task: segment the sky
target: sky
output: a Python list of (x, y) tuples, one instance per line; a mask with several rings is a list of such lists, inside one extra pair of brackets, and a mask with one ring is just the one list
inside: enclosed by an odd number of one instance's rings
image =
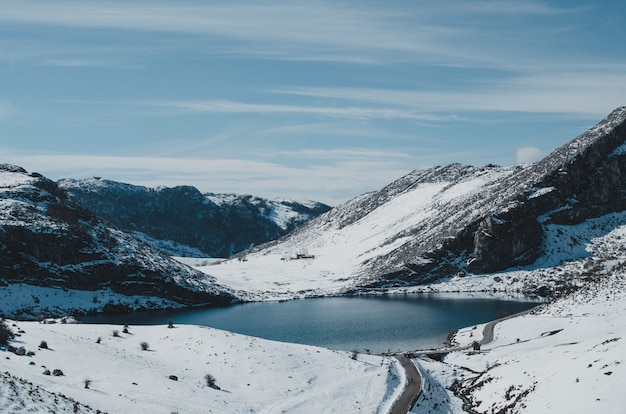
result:
[(510, 165), (535, 161), (588, 129), (626, 101), (626, 3), (619, 1), (496, 1), (484, 0), (322, 1), (272, 0), (262, 1), (12, 1), (0, 0), (0, 162), (15, 164), (53, 179), (100, 177), (149, 187), (192, 185), (204, 192), (250, 194), (271, 198), (312, 199), (335, 206), (365, 192), (377, 190), (412, 170), (453, 163)]

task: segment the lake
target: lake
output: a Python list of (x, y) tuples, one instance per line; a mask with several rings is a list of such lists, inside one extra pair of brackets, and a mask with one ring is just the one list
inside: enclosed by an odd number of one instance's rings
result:
[(143, 312), (126, 315), (102, 315), (85, 317), (81, 320), (86, 323), (98, 323), (138, 325), (165, 324), (171, 319), (175, 324), (190, 324), (208, 326), (242, 334), (286, 342), (316, 345), (339, 350), (377, 353), (429, 348), (441, 346), (449, 332), (464, 327), (485, 322), (529, 309), (540, 303), (533, 300), (507, 300), (490, 297), (472, 297), (461, 294), (411, 294), (405, 295), (366, 296), (317, 298), (276, 302), (251, 303), (220, 308), (174, 311)]

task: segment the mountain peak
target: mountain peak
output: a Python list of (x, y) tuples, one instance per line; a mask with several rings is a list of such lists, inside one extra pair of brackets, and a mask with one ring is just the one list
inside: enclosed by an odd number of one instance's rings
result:
[(456, 164), (413, 171), (381, 189), (358, 197), (334, 209), (278, 241), (249, 252), (245, 265), (227, 263), (209, 269), (219, 280), (233, 277), (239, 272), (259, 273), (263, 263), (270, 262), (270, 257), (292, 257), (294, 250), (315, 258), (306, 262), (288, 261), (264, 272), (273, 273), (264, 277), (282, 287), (267, 286), (268, 290), (294, 288), (289, 280), (283, 281), (282, 274), (298, 274), (301, 278), (317, 281), (309, 286), (312, 292), (321, 283), (340, 289), (416, 285), (459, 274), (497, 272), (508, 268), (531, 265), (546, 253), (545, 239), (552, 226), (571, 226), (586, 220), (617, 212), (626, 211), (626, 150), (621, 150), (626, 140), (626, 107), (620, 107), (588, 131), (559, 148), (535, 164), (501, 167), (490, 165), (479, 167)]

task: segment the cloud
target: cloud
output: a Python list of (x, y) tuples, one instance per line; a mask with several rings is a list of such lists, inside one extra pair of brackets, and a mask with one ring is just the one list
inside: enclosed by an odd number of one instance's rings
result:
[(383, 119), (409, 119), (423, 121), (445, 121), (457, 118), (453, 115), (437, 115), (419, 111), (410, 107), (395, 107), (339, 106), (315, 106), (261, 103), (249, 103), (226, 100), (208, 100), (206, 101), (176, 101), (144, 102), (143, 105), (161, 107), (197, 112), (216, 113), (246, 113), (269, 114), (295, 114), (316, 115), (335, 118), (368, 119), (374, 118)]
[(459, 113), (480, 111), (577, 114), (594, 119), (609, 112), (626, 102), (626, 64), (602, 67), (594, 66), (583, 66), (580, 71), (551, 71), (507, 78), (499, 81), (490, 80), (482, 81), (471, 80), (481, 87), (461, 87), (431, 91), (426, 90), (335, 87), (295, 87), (275, 89), (274, 93), (325, 99), (339, 103), (356, 101), (374, 106), (384, 106), (394, 108), (398, 113), (412, 114), (420, 114), (422, 120), (445, 121), (464, 120)]
[(542, 159), (547, 155), (540, 149), (536, 147), (519, 147), (516, 152), (516, 164), (527, 164), (536, 162)]
[[(516, 30), (526, 28), (526, 16), (560, 16), (583, 10), (579, 8), (562, 9), (534, 1), (519, 1), (514, 4), (502, 1), (476, 2), (457, 1), (449, 2), (425, 1), (417, 3), (396, 3), (390, 7), (380, 7), (364, 2), (314, 2), (280, 1), (259, 3), (242, 1), (220, 2), (142, 2), (134, 1), (112, 2), (54, 2), (32, 1), (27, 6), (17, 1), (5, 6), (0, 14), (0, 23), (70, 27), (85, 30), (98, 29), (161, 33), (179, 33), (214, 38), (218, 41), (202, 42), (205, 48), (222, 54), (290, 60), (336, 61), (385, 65), (391, 62), (414, 62), (450, 65), (498, 67), (508, 60), (502, 56), (517, 57), (517, 63), (526, 62), (531, 66), (545, 60), (546, 56), (529, 59), (537, 54), (535, 49), (527, 52), (506, 42), (511, 39), (541, 34), (538, 27), (532, 27), (522, 36)], [(490, 25), (473, 26), (469, 23), (477, 19), (488, 19), (492, 22), (508, 16), (513, 19), (509, 25)], [(558, 22), (552, 21), (546, 28), (553, 31)], [(73, 63), (89, 64), (94, 61), (79, 59)]]
[[(290, 166), (274, 162), (265, 162), (241, 159), (208, 159), (165, 157), (128, 157), (73, 154), (11, 154), (6, 161), (23, 167), (30, 171), (36, 171), (52, 179), (71, 178), (84, 178), (99, 176), (109, 179), (149, 187), (187, 185), (195, 186), (203, 192), (251, 194), (270, 198), (285, 197), (296, 199), (311, 199), (335, 205), (362, 193), (378, 189), (408, 172), (402, 165), (389, 159), (377, 159), (374, 152), (370, 159), (354, 158), (346, 153), (320, 163), (302, 163), (296, 166)], [(372, 176), (371, 171), (377, 171), (376, 177)]]

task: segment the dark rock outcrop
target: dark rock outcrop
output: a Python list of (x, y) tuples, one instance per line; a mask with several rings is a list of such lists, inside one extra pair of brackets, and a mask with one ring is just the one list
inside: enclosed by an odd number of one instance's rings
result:
[(276, 239), (313, 218), (329, 210), (329, 206), (315, 202), (302, 203), (286, 200), (268, 200), (252, 196), (245, 196), (210, 194), (203, 195), (194, 187), (188, 186), (149, 188), (96, 178), (80, 180), (61, 179), (59, 186), (67, 191), (70, 197), (127, 232), (133, 232), (148, 236), (144, 241), (172, 255), (186, 256), (185, 251), (170, 245), (172, 241), (184, 246), (193, 248), (210, 257), (228, 257), (249, 247)]
[[(381, 288), (429, 283), (441, 278), (470, 273), (488, 273), (531, 264), (545, 255), (545, 231), (551, 225), (572, 225), (591, 219), (626, 210), (626, 106), (617, 109), (593, 128), (554, 151), (542, 160), (534, 164), (503, 167), (491, 165), (476, 167), (458, 164), (413, 171), (378, 191), (362, 195), (332, 210), (279, 240), (257, 248), (247, 257), (253, 267), (255, 258), (266, 254), (285, 255), (294, 250), (308, 251), (322, 261), (325, 243), (341, 240), (344, 259), (350, 262), (353, 270), (346, 274), (345, 266), (339, 270), (330, 263), (318, 266), (331, 273), (341, 271), (343, 276), (354, 281), (354, 288), (367, 287)], [(372, 223), (372, 215), (385, 222), (385, 229)], [(378, 246), (371, 245), (372, 240), (377, 240)]]
[(183, 305), (209, 304), (216, 305), (228, 304), (234, 300), (233, 294), (216, 284), (213, 278), (180, 263), (116, 228), (76, 202), (69, 200), (65, 191), (57, 186), (54, 182), (34, 173), (30, 174), (21, 168), (5, 164), (0, 166), (0, 275), (3, 285), (20, 284), (69, 289), (95, 291), (105, 288), (130, 297), (137, 295), (158, 297)]

